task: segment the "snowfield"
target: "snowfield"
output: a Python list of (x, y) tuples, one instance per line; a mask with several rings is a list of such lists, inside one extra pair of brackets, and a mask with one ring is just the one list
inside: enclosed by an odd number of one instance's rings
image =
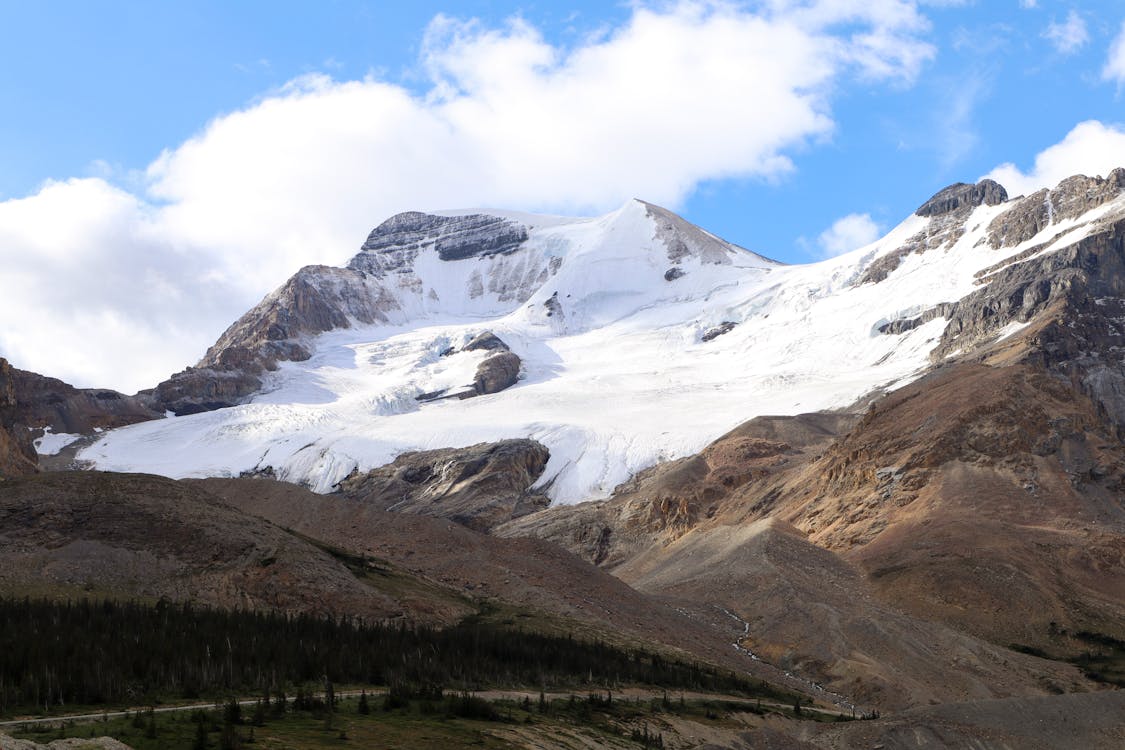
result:
[[(654, 463), (691, 454), (739, 423), (758, 415), (799, 413), (847, 406), (873, 389), (905, 383), (921, 373), (946, 324), (941, 317), (900, 336), (878, 333), (881, 325), (963, 297), (977, 287), (976, 273), (1043, 241), (1042, 236), (1000, 251), (978, 244), (992, 218), (1010, 205), (977, 207), (956, 244), (906, 256), (889, 278), (879, 283), (857, 283), (871, 262), (894, 251), (938, 220), (912, 216), (878, 242), (840, 257), (804, 266), (781, 266), (689, 226), (677, 259), (664, 229), (646, 204), (633, 201), (608, 216), (583, 221), (497, 212), (531, 228), (525, 246), (512, 255), (444, 261), (423, 250), (413, 262), (415, 297), (400, 297), (404, 318), (401, 323), (334, 330), (312, 339), (314, 354), (308, 361), (282, 364), (250, 403), (223, 410), (144, 423), (108, 432), (78, 456), (104, 470), (153, 472), (173, 477), (228, 476), (271, 466), (279, 478), (326, 492), (351, 472), (383, 465), (405, 451), (460, 446), (515, 437), (532, 437), (548, 447), (552, 456), (540, 483), (558, 504), (607, 497), (618, 484)], [(520, 383), (500, 393), (463, 400), (418, 402), (416, 395), (469, 384), (485, 352), (441, 353), (490, 329), (523, 360)], [(495, 281), (499, 273), (514, 284), (539, 283), (519, 295)], [(727, 321), (734, 329), (705, 342), (702, 335)], [(684, 275), (669, 281), (664, 277), (673, 265)]]

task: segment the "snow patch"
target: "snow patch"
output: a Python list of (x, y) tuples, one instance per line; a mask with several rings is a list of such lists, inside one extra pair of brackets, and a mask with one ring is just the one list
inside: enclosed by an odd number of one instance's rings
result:
[(52, 428), (49, 426), (44, 429), (44, 434), (32, 442), (38, 455), (57, 455), (62, 449), (83, 437), (81, 434), (59, 433), (52, 432)]

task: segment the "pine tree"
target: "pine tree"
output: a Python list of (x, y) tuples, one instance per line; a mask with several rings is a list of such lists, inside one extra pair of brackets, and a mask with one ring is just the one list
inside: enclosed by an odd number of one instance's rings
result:
[(192, 750), (207, 750), (210, 746), (207, 730), (204, 721), (197, 721), (197, 727), (192, 747)]

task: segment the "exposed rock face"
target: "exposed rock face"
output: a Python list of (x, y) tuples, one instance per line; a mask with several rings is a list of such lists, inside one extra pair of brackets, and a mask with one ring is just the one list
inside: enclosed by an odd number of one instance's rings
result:
[(291, 279), (234, 323), (207, 352), (198, 365), (175, 375), (157, 386), (154, 396), (159, 407), (181, 415), (237, 405), (261, 388), (261, 374), (275, 369), (279, 361), (301, 361), (309, 358), (308, 337), (334, 329), (350, 327), (354, 323), (368, 324), (388, 321), (388, 315), (398, 309), (398, 302), (384, 288), (368, 279), (359, 271), (321, 266), (308, 266), (300, 270)]
[(472, 339), (463, 347), (462, 351), (476, 351), (480, 350), (495, 351), (510, 351), (508, 345), (490, 331), (485, 331)]
[(550, 500), (530, 488), (542, 474), (549, 457), (549, 451), (536, 441), (521, 439), (461, 448), (407, 453), (399, 456), (393, 463), (343, 481), (338, 489), (345, 497), (358, 500), (384, 510), (448, 518), (479, 530), (487, 530), (497, 524), (545, 507)]
[[(912, 254), (919, 254), (951, 247), (964, 235), (968, 218), (974, 209), (982, 203), (986, 195), (999, 195), (992, 189), (977, 190), (978, 185), (952, 186), (941, 192), (918, 210), (931, 210), (935, 212), (928, 215), (931, 220), (924, 229), (909, 239), (899, 248), (875, 259), (865, 270), (859, 281), (860, 284), (881, 282), (897, 269), (906, 257)], [(947, 191), (952, 191), (949, 195), (942, 197)], [(934, 207), (926, 209), (932, 202)]]
[(883, 334), (894, 335), (905, 333), (938, 318), (948, 318), (956, 308), (956, 303), (942, 303), (924, 311), (921, 315), (910, 318), (896, 319), (878, 327), (878, 331)]
[(35, 373), (12, 368), (12, 381), (17, 403), (16, 418), (31, 429), (50, 428), (55, 432), (88, 434), (97, 428), (105, 429), (119, 427), (160, 417), (162, 413), (155, 410), (144, 396), (129, 396), (107, 389), (78, 389), (60, 380)]
[(966, 208), (974, 208), (980, 205), (998, 205), (1009, 199), (1006, 190), (999, 184), (987, 178), (974, 185), (962, 183), (950, 185), (937, 193), (916, 210), (917, 216), (932, 217)]
[(499, 351), (492, 354), (483, 361), (478, 368), (473, 383), (474, 395), (481, 395), (497, 393), (513, 385), (518, 381), (521, 364), (520, 358), (515, 354), (509, 351)]
[(155, 401), (161, 407), (179, 416), (229, 407), (241, 403), (261, 387), (261, 379), (254, 374), (235, 368), (188, 368), (158, 385), (154, 392)]
[[(671, 212), (656, 205), (641, 201), (649, 217), (653, 219), (656, 225), (656, 237), (664, 243), (667, 249), (667, 259), (674, 264), (688, 257), (697, 257), (704, 263), (726, 265), (732, 262), (732, 250), (729, 244)], [(668, 277), (669, 271), (665, 276), (665, 280), (674, 280), (677, 276)]]
[[(321, 333), (360, 324), (386, 323), (403, 316), (403, 305), (416, 304), (419, 298), (437, 302), (437, 296), (414, 271), (415, 260), (422, 251), (435, 251), (442, 262), (496, 259), (484, 278), (479, 267), (467, 276), (469, 296), (476, 298), (492, 292), (502, 301), (522, 302), (559, 267), (560, 258), (529, 258), (506, 264), (504, 257), (521, 248), (528, 238), (528, 228), (515, 221), (492, 215), (442, 216), (409, 211), (392, 217), (372, 231), (359, 253), (343, 268), (307, 266), (227, 329), (196, 366), (176, 374), (155, 388), (156, 405), (181, 415), (242, 404), (262, 388), (262, 376), (283, 361), (300, 361), (310, 358), (311, 338)], [(490, 373), (483, 382), (499, 390), (504, 378)], [(511, 367), (510, 359), (490, 366), (492, 370)]]
[(1079, 242), (1045, 255), (1017, 261), (993, 271), (987, 278), (990, 283), (956, 303), (941, 341), (931, 356), (937, 362), (957, 352), (966, 354), (990, 343), (1005, 326), (1037, 320), (1028, 333), (1035, 332), (1020, 356), (1078, 383), (1104, 410), (1123, 435), (1125, 430), (1125, 365), (1119, 356), (1125, 341), (1125, 220), (1117, 219)]
[(1015, 203), (1012, 208), (995, 218), (989, 226), (989, 245), (994, 248), (1017, 245), (1033, 237), (1045, 228), (1064, 220), (1073, 219), (1117, 197), (1125, 186), (1125, 169), (1119, 168), (1114, 170), (1104, 179), (1099, 177), (1091, 178), (1079, 175), (1068, 178), (1051, 190), (1044, 189)]
[(0, 357), (0, 477), (25, 475), (37, 471), (38, 460), (32, 441), (46, 429), (57, 433), (92, 434), (97, 429), (118, 427), (160, 417), (160, 413), (152, 409), (145, 397), (130, 397), (108, 389), (78, 389), (60, 380), (11, 367), (7, 361)]
[(18, 404), (16, 396), (14, 370), (6, 360), (0, 357), (0, 480), (10, 477), (21, 476), (35, 472), (37, 459), (27, 428), (19, 421)]
[(710, 341), (733, 330), (737, 324), (730, 321), (724, 321), (718, 325), (709, 329), (702, 334), (701, 341), (706, 342)]
[(451, 347), (442, 352), (440, 356), (451, 356), (460, 352), (479, 351), (489, 352), (478, 366), (473, 382), (468, 390), (449, 392), (445, 390), (422, 393), (416, 396), (416, 400), (424, 402), (448, 399), (466, 399), (499, 392), (518, 382), (522, 362), (519, 356), (511, 352), (507, 344), (489, 330), (477, 335), (459, 350)]
[(405, 212), (391, 217), (373, 230), (362, 247), (361, 252), (350, 261), (347, 267), (379, 277), (398, 272), (410, 271), (420, 251), (433, 246), (441, 260), (450, 261), (514, 252), (528, 237), (527, 228), (517, 222), (491, 215), (442, 216), (417, 212)]
[(551, 540), (611, 571), (644, 551), (669, 545), (706, 519), (715, 517), (741, 487), (764, 480), (819, 451), (859, 418), (856, 414), (818, 414), (755, 418), (722, 436), (697, 455), (651, 467), (618, 486), (610, 500), (557, 507), (503, 524), (493, 532), (505, 536), (534, 535)]
[(1022, 364), (996, 368), (960, 365), (946, 368), (877, 402), (855, 429), (779, 493), (771, 511), (791, 519), (815, 541), (862, 565), (882, 597), (921, 617), (940, 620), (999, 644), (1027, 644), (1052, 653), (1073, 654), (1085, 647), (1059, 634), (1064, 630), (1125, 635), (1125, 510), (1119, 501), (1125, 488), (1125, 449), (1092, 403), (1069, 383)]

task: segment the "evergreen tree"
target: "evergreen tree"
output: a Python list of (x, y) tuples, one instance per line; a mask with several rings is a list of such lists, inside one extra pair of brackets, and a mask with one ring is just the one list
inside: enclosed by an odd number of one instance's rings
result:
[(192, 747), (192, 750), (208, 750), (210, 746), (208, 734), (204, 721), (197, 721), (196, 730)]

